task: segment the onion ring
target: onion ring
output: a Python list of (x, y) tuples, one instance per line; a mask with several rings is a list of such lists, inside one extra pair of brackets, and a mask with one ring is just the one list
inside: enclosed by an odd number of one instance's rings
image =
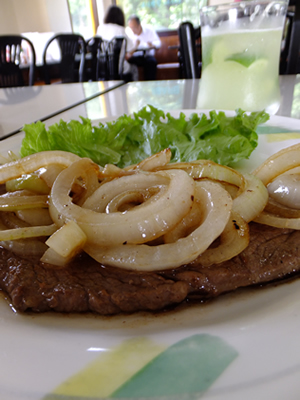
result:
[(205, 207), (203, 218), (203, 223), (198, 227), (188, 236), (180, 239), (174, 243), (163, 244), (155, 246), (143, 245), (134, 245), (128, 244), (108, 247), (104, 248), (88, 244), (83, 248), (88, 254), (99, 262), (107, 265), (134, 270), (158, 270), (175, 268), (192, 261), (200, 254), (207, 249), (210, 244), (221, 234), (227, 223), (230, 216), (232, 204), (232, 200), (229, 194), (219, 184), (206, 181), (201, 182), (196, 182), (195, 190), (195, 194)]
[(243, 190), (239, 191), (237, 197), (233, 201), (233, 210), (237, 213), (247, 222), (251, 221), (262, 212), (266, 205), (268, 201), (268, 192), (266, 188), (259, 178), (253, 175), (249, 174), (244, 174), (245, 182), (245, 186)]
[(267, 225), (279, 228), (286, 228), (298, 230), (300, 229), (300, 218), (286, 218), (271, 214), (265, 211), (263, 211), (260, 215), (255, 218), (254, 221), (258, 223)]
[(24, 209), (16, 211), (15, 212), (17, 217), (21, 220), (33, 226), (46, 225), (51, 225), (53, 222), (50, 216), (48, 208), (41, 208), (37, 209)]
[(197, 160), (192, 162), (184, 162), (173, 164), (169, 164), (161, 168), (162, 170), (167, 169), (180, 169), (185, 171), (195, 180), (208, 178), (214, 180), (221, 182), (226, 182), (238, 186), (242, 191), (245, 184), (243, 174), (229, 167), (223, 166), (208, 160)]
[(57, 230), (57, 226), (54, 224), (50, 225), (42, 226), (32, 226), (9, 229), (1, 230), (0, 233), (0, 241), (7, 241), (19, 239), (38, 237), (46, 236), (50, 236)]
[[(300, 144), (297, 144), (281, 150), (270, 157), (256, 169), (253, 173), (263, 182), (266, 187), (278, 177), (294, 170), (300, 166)], [(258, 216), (254, 220), (259, 223), (280, 228), (300, 229), (300, 217), (295, 218), (293, 217), (286, 218), (286, 210), (277, 215), (271, 213), (268, 211), (274, 211), (274, 205), (269, 201), (269, 206)], [(293, 212), (294, 216), (298, 216), (296, 212)], [(280, 202), (277, 197), (277, 202)]]
[(30, 239), (21, 239), (17, 240), (10, 240), (0, 241), (0, 246), (16, 254), (24, 257), (25, 256), (29, 256), (42, 257), (45, 252), (48, 248), (46, 244), (38, 240)]
[(118, 212), (118, 211), (122, 212), (127, 211), (134, 206), (139, 205), (150, 199), (153, 194), (159, 191), (154, 189), (152, 194), (150, 190), (129, 190), (116, 196), (106, 205), (105, 212), (107, 213)]
[(204, 215), (203, 208), (200, 199), (196, 195), (192, 208), (188, 214), (178, 223), (176, 227), (164, 234), (163, 239), (163, 243), (173, 243), (182, 238), (187, 236), (197, 228), (202, 222), (204, 217), (202, 216)]
[(273, 180), (267, 187), (270, 197), (274, 199), (276, 202), (281, 204), (287, 207), (300, 210), (300, 174), (294, 174), (286, 173), (280, 175)]
[[(99, 246), (107, 246), (121, 244), (125, 242), (138, 243), (143, 243), (154, 239), (176, 225), (181, 218), (186, 215), (192, 206), (195, 187), (194, 181), (183, 171), (163, 171), (152, 174), (140, 173), (119, 178), (115, 181), (121, 184), (121, 179), (131, 178), (134, 184), (137, 180), (142, 185), (146, 178), (152, 180), (154, 186), (157, 181), (169, 182), (168, 186), (156, 202), (147, 202), (141, 207), (137, 207), (125, 213), (120, 212), (108, 214), (96, 212), (86, 208), (82, 208), (73, 203), (69, 195), (70, 188), (77, 177), (82, 175), (83, 171), (89, 168), (95, 168), (95, 164), (88, 159), (81, 159), (60, 173), (53, 185), (50, 195), (49, 206), (50, 214), (53, 220), (59, 227), (69, 220), (74, 220), (85, 233), (88, 239), (88, 243), (93, 243)], [(101, 185), (90, 198), (95, 199), (99, 193), (103, 190)], [(119, 186), (112, 181), (104, 185)]]
[[(19, 239), (15, 240), (13, 237), (13, 240), (0, 240), (0, 246), (16, 254), (23, 256), (34, 256), (41, 257), (47, 249), (47, 245), (43, 242), (37, 239), (33, 239), (29, 238), (25, 239)], [(11, 227), (10, 231), (14, 230), (18, 227), (26, 227), (27, 224), (23, 221), (18, 219), (13, 213), (5, 213), (1, 213), (0, 229), (0, 233), (7, 231)]]
[(171, 159), (172, 154), (170, 149), (168, 148), (167, 148), (147, 158), (136, 165), (134, 166), (126, 167), (125, 170), (137, 170), (148, 171), (152, 171), (156, 169), (161, 169), (161, 168), (169, 163)]
[(249, 226), (238, 213), (232, 212), (231, 216), (224, 230), (220, 236), (220, 245), (215, 248), (209, 248), (194, 261), (205, 266), (209, 266), (213, 264), (217, 264), (228, 260), (232, 258), (240, 253), (248, 246), (250, 237), (249, 234)]
[[(255, 218), (264, 208), (267, 203), (268, 198), (268, 194), (267, 190), (260, 179), (250, 174), (243, 174), (229, 167), (220, 165), (208, 160), (200, 160), (189, 163), (178, 163), (174, 165), (174, 168), (184, 169), (192, 178), (197, 180), (210, 178), (223, 184), (223, 182), (239, 187), (238, 191), (234, 199), (233, 207), (236, 212), (240, 214), (245, 221), (248, 222)], [(165, 169), (172, 168), (172, 164), (162, 168)]]
[(153, 188), (154, 187), (164, 189), (168, 184), (170, 180), (167, 176), (162, 175), (158, 173), (154, 174), (147, 174), (139, 173), (137, 174), (120, 177), (120, 179), (116, 179), (103, 183), (85, 202), (81, 207), (102, 213), (103, 213), (110, 202), (118, 196), (129, 191), (144, 190), (148, 189), (149, 187)]
[(4, 226), (0, 229), (13, 229), (23, 227), (27, 227), (31, 225), (24, 221), (17, 216), (14, 212), (1, 212), (0, 214), (0, 218)]
[(281, 150), (270, 157), (255, 170), (253, 172), (264, 184), (266, 186), (275, 178), (280, 175), (300, 165), (300, 144), (297, 144)]
[(73, 153), (62, 151), (43, 151), (17, 160), (0, 166), (0, 184), (5, 182), (9, 180), (17, 178), (24, 174), (27, 174), (35, 171), (50, 164), (57, 164), (62, 165), (66, 167), (70, 165), (75, 161), (81, 158)]
[(19, 195), (15, 192), (10, 192), (0, 196), (0, 211), (11, 211), (23, 209), (48, 208), (48, 195), (28, 195), (30, 196), (23, 195)]
[(300, 218), (300, 210), (298, 209), (290, 208), (276, 202), (273, 198), (269, 197), (269, 199), (264, 211), (268, 212), (267, 213), (276, 215), (280, 217), (287, 218)]

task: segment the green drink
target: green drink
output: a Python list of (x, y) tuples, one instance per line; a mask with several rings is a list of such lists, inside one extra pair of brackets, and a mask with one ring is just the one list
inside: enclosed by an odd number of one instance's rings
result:
[[(213, 7), (205, 7), (201, 13), (202, 63), (202, 70), (200, 90), (198, 105), (201, 108), (211, 108), (231, 110), (238, 108), (249, 111), (254, 111), (264, 109), (273, 114), (278, 110), (280, 93), (278, 81), (280, 50), (284, 19), (286, 8), (286, 2), (272, 2), (272, 6), (268, 8), (269, 2), (262, 3), (252, 2), (236, 3)], [(275, 10), (271, 8), (277, 5)]]

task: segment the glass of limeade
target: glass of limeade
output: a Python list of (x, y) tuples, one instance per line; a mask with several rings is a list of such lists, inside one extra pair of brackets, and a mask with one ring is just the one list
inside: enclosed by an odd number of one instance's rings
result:
[(197, 107), (208, 109), (234, 110), (240, 108), (246, 111), (256, 111), (264, 109), (271, 114), (275, 114), (279, 107), (280, 101), (279, 78), (279, 65), (283, 28), (288, 5), (288, 1), (249, 1), (233, 3), (204, 7), (200, 10), (202, 51), (202, 68), (199, 97)]

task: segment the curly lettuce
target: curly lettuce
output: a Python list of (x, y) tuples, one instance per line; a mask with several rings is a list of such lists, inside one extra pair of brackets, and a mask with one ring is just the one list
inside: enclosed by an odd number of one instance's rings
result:
[(269, 115), (263, 111), (248, 114), (240, 109), (236, 110), (236, 115), (231, 117), (226, 116), (224, 112), (210, 111), (208, 115), (201, 113), (193, 113), (187, 118), (183, 112), (176, 118), (169, 113), (148, 105), (132, 115), (122, 115), (114, 121), (93, 126), (91, 119), (80, 117), (81, 120), (73, 120), (66, 122), (62, 120), (46, 129), (44, 123), (40, 122), (24, 125), (25, 137), (22, 142), (20, 153), (22, 157), (45, 150), (62, 150), (71, 152), (83, 157), (88, 157), (98, 164), (103, 166), (109, 163), (122, 167), (137, 163), (149, 156), (166, 148), (170, 148), (172, 152), (172, 162), (187, 162), (199, 159), (209, 159), (223, 165), (231, 165), (242, 159), (248, 158), (258, 144), (257, 126), (269, 120)]

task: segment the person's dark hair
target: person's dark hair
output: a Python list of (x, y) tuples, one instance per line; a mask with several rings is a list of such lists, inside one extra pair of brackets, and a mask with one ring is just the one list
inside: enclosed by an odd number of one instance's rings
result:
[(133, 21), (131, 20), (135, 21), (138, 25), (142, 25), (141, 24), (140, 18), (136, 15), (132, 15), (128, 18), (128, 22)]
[(110, 6), (106, 13), (104, 20), (104, 23), (110, 23), (117, 24), (117, 25), (125, 27), (125, 19), (124, 14), (121, 8), (117, 6), (113, 5), (114, 6)]

